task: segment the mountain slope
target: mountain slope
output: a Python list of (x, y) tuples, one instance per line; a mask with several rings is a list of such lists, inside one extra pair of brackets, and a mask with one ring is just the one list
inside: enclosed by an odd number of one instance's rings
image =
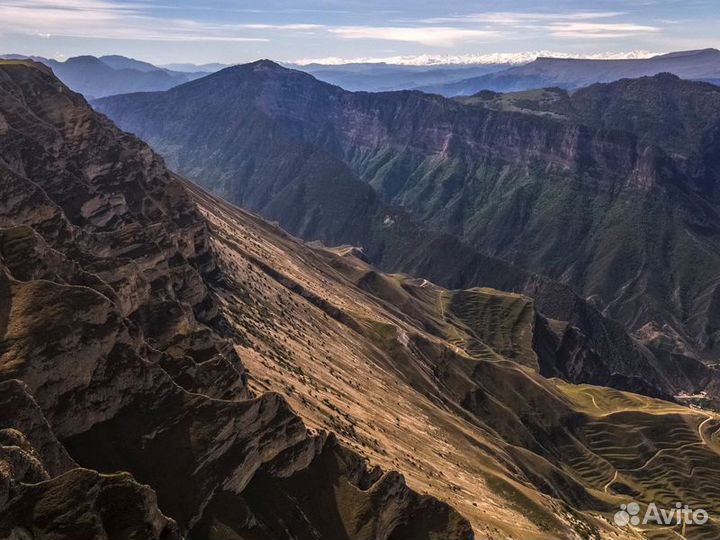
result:
[[(717, 343), (717, 309), (720, 218), (708, 186), (715, 185), (713, 165), (681, 158), (658, 142), (664, 132), (658, 127), (655, 138), (558, 117), (490, 110), (416, 92), (350, 93), (265, 61), (232, 68), (164, 93), (121, 95), (96, 102), (97, 108), (156, 147), (174, 167), (232, 201), (262, 213), (303, 238), (364, 246), (371, 259), (385, 268), (428, 272), (427, 267), (442, 265), (444, 273), (422, 274), (454, 287), (486, 285), (529, 293), (522, 283), (499, 272), (479, 272), (476, 267), (438, 260), (418, 262), (417, 257), (432, 257), (433, 249), (413, 250), (419, 240), (426, 248), (436, 240), (408, 232), (403, 214), (427, 229), (455, 235), (472, 248), (565, 283), (607, 315), (674, 353), (712, 355)], [(674, 97), (670, 88), (676, 80), (661, 77), (650, 82), (676, 107), (705, 95), (715, 87), (691, 82), (687, 91)], [(713, 157), (712, 131), (701, 130), (689, 155)], [(570, 314), (551, 299), (536, 298), (548, 316), (569, 320)], [(659, 126), (664, 117), (649, 112), (645, 118)], [(456, 256), (458, 261), (466, 259), (464, 247)], [(374, 189), (357, 187), (358, 180)], [(323, 187), (332, 180), (332, 191)]]
[[(470, 524), (446, 504), (408, 489), (401, 475), (368, 468), (366, 462), (325, 432), (310, 432), (281, 396), (274, 393), (255, 394), (248, 388), (248, 375), (226, 333), (228, 326), (208, 285), (220, 276), (207, 225), (185, 189), (148, 147), (132, 136), (121, 132), (38, 64), (16, 62), (0, 65), (0, 317), (0, 397), (0, 536), (74, 538), (178, 538), (202, 529), (204, 538), (238, 537), (385, 538), (410, 527), (419, 538), (471, 538)], [(233, 508), (233, 524), (222, 523), (210, 515), (209, 504), (222, 495), (223, 508)], [(311, 478), (319, 496), (299, 499), (296, 485)], [(283, 484), (272, 493), (255, 491), (258, 482)], [(276, 507), (272, 514), (262, 509), (267, 503)]]
[(132, 69), (143, 72), (149, 72), (161, 69), (147, 62), (142, 61), (118, 55), (106, 55), (98, 58), (101, 62), (114, 69)]
[(446, 84), (502, 70), (510, 66), (506, 64), (450, 65), (428, 66), (410, 66), (379, 63), (360, 63), (335, 65), (311, 64), (299, 66), (293, 65), (287, 66), (313, 75), (318, 79), (351, 91), (382, 91), (407, 89), (436, 84)]
[[(678, 497), (704, 504), (714, 499), (719, 418), (715, 415), (605, 388), (583, 385), (575, 386), (537, 374), (544, 361), (557, 363), (570, 354), (590, 354), (563, 324), (540, 317), (529, 298), (491, 289), (447, 290), (421, 279), (379, 273), (348, 249), (309, 248), (259, 219), (194, 187), (188, 186), (212, 225), (213, 239), (224, 279), (213, 287), (228, 321), (248, 339), (237, 347), (252, 373), (251, 385), (282, 391), (309, 424), (337, 432), (341, 440), (381, 464), (399, 468), (407, 475), (410, 484), (452, 503), (471, 520), (479, 537), (546, 538), (576, 536), (631, 537), (640, 531), (614, 530), (610, 515), (629, 492), (636, 498), (659, 497), (658, 504), (670, 504)], [(648, 536), (668, 537), (675, 533), (665, 529), (647, 531)], [(690, 479), (693, 467), (704, 467), (707, 477)], [(694, 538), (715, 534), (711, 529), (685, 533)], [(543, 345), (561, 336), (562, 347), (547, 349)]]
[[(124, 93), (142, 91), (165, 90), (203, 76), (203, 73), (187, 73), (159, 68), (148, 63), (116, 55), (97, 57), (87, 55), (69, 58), (61, 62), (56, 60), (36, 57), (31, 59), (49, 66), (59, 79), (72, 89), (82, 94), (89, 99)], [(22, 55), (5, 55), (0, 58), (23, 59)]]
[(470, 95), (482, 90), (505, 92), (512, 92), (538, 88), (557, 87), (573, 89), (600, 82), (611, 82), (626, 78), (635, 78), (654, 75), (665, 72), (671, 73), (685, 79), (698, 80), (711, 80), (720, 78), (720, 51), (713, 49), (685, 51), (661, 55), (646, 59), (604, 60), (571, 59), (555, 58), (539, 58), (525, 65), (513, 67), (498, 72), (440, 85), (428, 85), (418, 88), (424, 91), (450, 96)]

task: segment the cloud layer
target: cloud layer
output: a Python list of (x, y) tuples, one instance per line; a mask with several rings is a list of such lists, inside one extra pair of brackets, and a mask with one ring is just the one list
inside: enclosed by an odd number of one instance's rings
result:
[[(385, 25), (337, 25), (306, 20), (281, 24), (263, 21), (250, 23), (211, 22), (157, 15), (156, 5), (140, 2), (122, 2), (116, 0), (6, 0), (0, 6), (0, 32), (17, 33), (47, 37), (58, 36), (101, 39), (164, 41), (268, 41), (283, 34), (314, 33), (328, 38), (412, 43), (432, 47), (451, 47), (467, 43), (483, 43), (492, 38), (508, 38), (522, 34), (537, 34), (559, 39), (592, 39), (597, 40), (660, 33), (659, 27), (620, 20), (626, 14), (618, 11), (518, 12), (489, 12), (431, 18), (407, 19), (398, 18)], [(312, 17), (318, 14), (300, 12), (298, 16)]]
[(162, 41), (268, 41), (263, 36), (244, 35), (245, 30), (253, 30), (248, 25), (212, 24), (177, 18), (162, 18), (148, 15), (148, 4), (117, 2), (105, 0), (7, 0), (0, 4), (0, 31), (50, 37), (56, 36), (103, 39)]
[(332, 33), (346, 39), (364, 39), (411, 42), (431, 46), (442, 46), (449, 47), (465, 41), (479, 41), (498, 36), (497, 32), (489, 29), (481, 30), (441, 26), (415, 27), (383, 27), (349, 26), (327, 29)]
[(428, 54), (416, 55), (373, 57), (336, 57), (300, 58), (288, 63), (300, 65), (316, 64), (331, 65), (336, 65), (360, 63), (380, 63), (411, 66), (454, 65), (499, 64), (525, 64), (541, 57), (592, 59), (606, 59), (611, 60), (648, 58), (662, 53), (658, 53), (642, 50), (622, 52), (603, 52), (590, 54), (574, 53), (546, 50), (511, 53), (471, 54), (451, 55), (432, 55)]

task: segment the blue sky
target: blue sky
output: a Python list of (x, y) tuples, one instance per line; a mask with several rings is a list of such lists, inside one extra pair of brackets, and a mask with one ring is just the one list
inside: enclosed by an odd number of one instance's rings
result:
[(720, 46), (720, 0), (606, 0), (594, 1), (560, 0), (545, 2), (538, 0), (483, 1), (435, 0), (255, 0), (241, 1), (219, 0), (200, 2), (184, 0), (0, 0), (0, 52), (42, 55), (59, 59), (80, 54), (123, 54), (157, 63), (184, 62), (243, 62), (265, 57), (283, 61), (334, 57), (349, 59), (425, 55), (457, 55), (522, 52), (539, 50), (583, 54), (640, 50), (658, 52)]

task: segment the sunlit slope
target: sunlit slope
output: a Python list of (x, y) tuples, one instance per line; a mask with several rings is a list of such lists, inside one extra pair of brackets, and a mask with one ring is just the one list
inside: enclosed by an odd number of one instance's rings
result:
[[(542, 320), (527, 297), (486, 289), (448, 291), (423, 280), (378, 273), (349, 248), (329, 249), (307, 246), (257, 218), (190, 186), (212, 226), (213, 242), (224, 278), (213, 289), (235, 333), (244, 339), (237, 351), (249, 366), (251, 386), (283, 392), (308, 424), (337, 431), (341, 440), (375, 462), (404, 472), (411, 486), (451, 503), (470, 519), (478, 537), (557, 538), (602, 534), (603, 538), (642, 536), (642, 530), (619, 530), (611, 521), (620, 504), (631, 500), (668, 506), (679, 500), (706, 508), (711, 514), (720, 512), (720, 449), (718, 443), (719, 419), (710, 413), (601, 387), (577, 386), (539, 375), (537, 344), (540, 332), (564, 330), (562, 322)], [(716, 521), (685, 536), (710, 539), (720, 532)]]

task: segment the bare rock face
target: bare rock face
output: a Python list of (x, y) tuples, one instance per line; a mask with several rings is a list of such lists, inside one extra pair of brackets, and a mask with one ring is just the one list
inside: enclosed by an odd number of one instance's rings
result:
[(193, 531), (193, 535), (202, 538), (212, 537), (233, 538), (298, 538), (307, 539), (336, 538), (340, 539), (355, 538), (371, 539), (392, 537), (425, 539), (433, 538), (462, 537), (467, 533), (464, 521), (446, 505), (431, 497), (419, 495), (408, 488), (402, 476), (397, 472), (383, 473), (378, 469), (368, 470), (365, 461), (341, 446), (333, 436), (321, 435), (283, 453), (260, 469), (244, 492), (242, 511), (232, 504), (232, 494), (226, 491), (218, 492), (209, 503), (202, 518)]
[(19, 439), (27, 442), (47, 473), (53, 476), (63, 473), (77, 466), (57, 438), (52, 428), (47, 421), (42, 410), (34, 400), (27, 385), (20, 381), (11, 379), (0, 382), (0, 425), (5, 436), (3, 438), (3, 446), (15, 438), (15, 434), (19, 434)]
[[(229, 511), (234, 516), (249, 508), (256, 515), (248, 532), (256, 529), (301, 538), (306, 530), (320, 531), (312, 538), (331, 538), (334, 532), (323, 512), (310, 513), (302, 523), (291, 520), (304, 505), (290, 505), (293, 486), (283, 482), (304, 475), (318, 479), (323, 507), (339, 507), (346, 502), (335, 498), (334, 488), (352, 492), (366, 476), (361, 459), (335, 442), (312, 436), (280, 394), (254, 395), (248, 387), (247, 374), (230, 340), (219, 335), (227, 326), (206, 284), (220, 278), (209, 244), (208, 226), (181, 183), (166, 170), (161, 160), (136, 138), (121, 132), (42, 68), (29, 64), (0, 66), (0, 400), (0, 538), (172, 538), (211, 528), (215, 514)], [(361, 522), (373, 523), (371, 537), (386, 538), (413, 522), (421, 531), (418, 537), (470, 538), (473, 532), (467, 521), (446, 504), (412, 492), (397, 474), (388, 473), (377, 496), (382, 500), (368, 502)], [(327, 468), (321, 456), (342, 456), (352, 467)], [(254, 488), (267, 476), (279, 488), (270, 492)], [(282, 501), (285, 514), (261, 510)], [(359, 522), (348, 537), (364, 537)], [(222, 537), (224, 530), (213, 530), (211, 537)]]
[(0, 382), (0, 425), (5, 426), (0, 431), (0, 533), (3, 538), (27, 539), (48, 537), (73, 539), (82, 538), (179, 538), (177, 525), (158, 510), (155, 492), (148, 486), (139, 485), (128, 473), (102, 475), (95, 471), (79, 468), (55, 436), (38, 405), (33, 400), (26, 385), (16, 380)]
[(20, 540), (51, 537), (64, 539), (91, 538), (103, 539), (116, 538), (140, 539), (151, 538), (181, 539), (177, 526), (158, 509), (155, 495), (149, 487), (139, 484), (127, 473), (104, 475), (85, 469), (74, 469), (58, 477), (37, 483), (29, 482), (18, 486), (13, 498), (6, 507), (0, 519), (0, 533), (3, 537)]

